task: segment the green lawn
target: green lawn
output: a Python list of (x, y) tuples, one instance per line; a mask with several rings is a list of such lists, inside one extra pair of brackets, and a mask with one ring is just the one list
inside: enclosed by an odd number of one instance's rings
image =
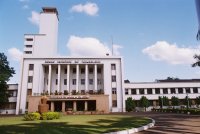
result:
[(147, 124), (152, 121), (151, 120), (146, 118), (142, 118), (130, 116), (122, 115), (65, 115), (67, 116), (63, 116), (59, 119), (55, 120), (42, 121), (44, 120), (34, 121), (23, 121), (23, 117), (0, 117), (0, 134), (16, 134), (14, 133), (21, 134), (73, 134), (93, 134), (102, 133), (121, 130), (127, 129), (129, 128), (138, 127), (145, 124)]

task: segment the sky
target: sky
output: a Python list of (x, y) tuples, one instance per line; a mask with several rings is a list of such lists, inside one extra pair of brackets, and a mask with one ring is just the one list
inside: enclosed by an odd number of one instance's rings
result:
[(193, 59), (194, 54), (200, 54), (200, 42), (196, 40), (198, 25), (195, 4), (194, 0), (0, 0), (0, 52), (3, 52), (7, 56), (11, 66), (17, 71), (14, 77), (10, 79), (10, 83), (18, 83), (20, 78), (20, 59), (23, 53), (24, 41), (24, 34), (37, 34), (39, 30), (39, 15), (42, 7), (56, 7), (59, 13), (58, 46), (58, 55), (68, 56), (73, 55), (85, 55), (89, 56), (102, 55), (112, 52), (112, 45), (113, 47), (113, 55), (119, 55), (123, 57), (124, 61), (124, 79), (128, 79), (132, 82), (151, 82), (157, 79), (164, 79), (168, 77), (174, 77), (182, 79), (200, 78), (200, 67), (192, 68), (191, 64), (195, 62), (194, 57)]

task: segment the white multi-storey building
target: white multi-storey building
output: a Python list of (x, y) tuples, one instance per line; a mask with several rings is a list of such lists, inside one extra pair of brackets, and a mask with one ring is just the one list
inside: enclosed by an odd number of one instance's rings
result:
[(194, 99), (200, 95), (200, 80), (193, 80), (161, 81), (144, 83), (124, 83), (123, 76), (123, 58), (116, 56), (111, 56), (107, 55), (99, 57), (87, 56), (83, 57), (61, 56), (57, 56), (57, 44), (58, 22), (59, 22), (57, 9), (53, 8), (45, 7), (40, 14), (39, 34), (25, 34), (24, 39), (24, 54), (21, 63), (21, 77), (19, 82), (19, 86), (16, 84), (10, 84), (8, 90), (11, 95), (9, 102), (4, 108), (0, 110), (0, 114), (22, 114), (26, 112), (33, 112), (38, 111), (38, 106), (41, 102), (41, 97), (45, 95), (47, 99), (47, 103), (50, 111), (60, 111), (64, 112), (71, 111), (101, 111), (105, 113), (114, 112), (125, 112), (125, 102), (128, 97), (131, 97), (138, 102), (142, 96), (146, 96), (150, 101), (150, 108), (159, 106), (158, 97), (167, 96), (170, 100), (173, 95), (183, 100), (187, 96), (195, 103)]

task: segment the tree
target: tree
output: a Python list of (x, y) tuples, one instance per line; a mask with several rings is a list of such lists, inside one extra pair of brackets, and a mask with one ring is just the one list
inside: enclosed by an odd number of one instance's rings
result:
[(9, 62), (7, 61), (7, 57), (3, 54), (5, 53), (0, 53), (0, 107), (3, 107), (5, 104), (6, 102), (7, 104), (9, 95), (7, 91), (8, 87), (7, 83), (9, 80), (9, 78), (13, 76), (14, 73), (15, 75), (15, 72), (13, 68), (9, 66)]
[(144, 96), (142, 96), (139, 101), (139, 105), (140, 107), (145, 108), (145, 112), (147, 107), (148, 108), (150, 105), (149, 100)]
[(162, 109), (164, 105), (165, 106), (169, 106), (169, 98), (165, 96), (161, 96), (163, 97), (159, 96), (159, 105)]
[(187, 95), (184, 100), (184, 105), (188, 106), (187, 107), (187, 110), (191, 105), (191, 101), (189, 97)]
[(197, 106), (199, 106), (200, 104), (200, 96), (196, 97), (196, 100), (195, 101)]
[(196, 67), (196, 66), (200, 67), (200, 55), (195, 54), (194, 57), (195, 60), (196, 58), (196, 62), (192, 64), (192, 67)]
[(171, 105), (174, 106), (179, 106), (179, 104), (180, 102), (178, 97), (172, 96), (171, 99)]
[(128, 111), (129, 112), (134, 110), (136, 106), (135, 101), (131, 98), (133, 97), (128, 97), (126, 101), (126, 111)]

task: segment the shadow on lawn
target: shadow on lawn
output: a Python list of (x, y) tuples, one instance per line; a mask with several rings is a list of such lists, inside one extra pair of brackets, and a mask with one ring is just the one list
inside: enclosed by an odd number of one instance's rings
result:
[(4, 125), (0, 126), (0, 133), (5, 134), (17, 133), (24, 134), (37, 134), (35, 133), (42, 134), (67, 134), (88, 134), (92, 133), (93, 134), (102, 133), (120, 130), (134, 127), (138, 127), (144, 124), (145, 124), (149, 123), (145, 120), (141, 118), (136, 118), (136, 119), (130, 117), (127, 117), (123, 118), (118, 118), (114, 120), (110, 119), (100, 119), (96, 121), (92, 121), (85, 125), (86, 124), (81, 125), (75, 124), (70, 124), (66, 122), (49, 122), (45, 121), (39, 122), (26, 122), (25, 120), (23, 124), (9, 125)]

